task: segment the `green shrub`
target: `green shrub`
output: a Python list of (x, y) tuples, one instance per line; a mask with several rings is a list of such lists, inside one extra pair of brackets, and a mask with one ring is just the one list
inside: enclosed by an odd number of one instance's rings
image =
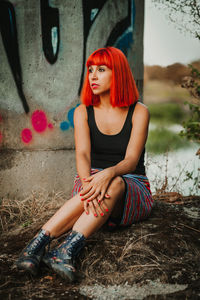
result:
[(170, 122), (171, 123), (182, 124), (183, 120), (185, 120), (186, 114), (186, 113), (180, 104), (174, 103), (156, 103), (154, 104), (149, 104), (148, 106), (150, 113), (151, 117), (151, 121), (158, 123), (166, 123)]
[(183, 88), (186, 88), (195, 99), (195, 103), (189, 102), (191, 103), (186, 102), (190, 109), (190, 117), (184, 122), (183, 123), (184, 129), (180, 133), (181, 136), (185, 136), (186, 137), (190, 140), (192, 140), (198, 143), (200, 143), (200, 70), (199, 70), (195, 68), (191, 65), (188, 66), (191, 68), (191, 76), (189, 77), (184, 78), (182, 85)]
[(182, 138), (177, 134), (162, 127), (151, 130), (150, 130), (146, 146), (147, 151), (157, 154), (164, 153), (168, 151), (172, 151), (181, 148), (190, 146), (191, 143), (187, 140)]

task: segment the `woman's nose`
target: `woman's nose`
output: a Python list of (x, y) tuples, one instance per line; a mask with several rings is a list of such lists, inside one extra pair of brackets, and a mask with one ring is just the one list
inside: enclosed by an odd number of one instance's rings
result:
[(95, 69), (92, 74), (92, 79), (96, 79), (97, 77), (97, 71)]

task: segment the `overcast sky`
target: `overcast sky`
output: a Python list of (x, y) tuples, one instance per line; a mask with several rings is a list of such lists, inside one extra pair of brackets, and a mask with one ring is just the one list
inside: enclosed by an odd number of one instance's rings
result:
[(145, 0), (145, 17), (144, 40), (144, 63), (149, 65), (153, 65), (155, 64), (159, 65), (164, 66), (178, 62), (185, 64), (189, 63), (195, 60), (200, 59), (200, 41), (192, 37), (188, 34), (182, 34), (179, 30), (175, 28), (174, 24), (167, 19), (166, 14), (157, 8), (155, 8), (151, 0)]

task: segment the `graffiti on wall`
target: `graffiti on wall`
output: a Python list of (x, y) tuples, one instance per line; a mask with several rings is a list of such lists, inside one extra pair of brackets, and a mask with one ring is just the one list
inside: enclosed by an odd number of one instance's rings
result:
[[(112, 44), (116, 47), (123, 51), (123, 52), (127, 57), (128, 51), (131, 47), (131, 46), (134, 42), (133, 37), (133, 33), (135, 22), (135, 5), (134, 1), (129, 1), (129, 5), (128, 14), (127, 18), (121, 22), (120, 27), (121, 28), (115, 28), (115, 29), (111, 34), (109, 39), (108, 44)], [(122, 29), (123, 27), (123, 31)]]
[[(44, 111), (40, 110), (37, 110), (33, 112), (31, 116), (31, 123), (34, 130), (38, 133), (43, 133), (47, 128), (52, 129), (53, 129), (53, 124), (48, 122), (48, 121), (47, 117)], [(32, 141), (33, 137), (33, 135), (31, 129), (27, 128), (24, 128), (21, 133), (21, 139), (23, 143), (28, 144)]]
[(17, 30), (15, 13), (14, 6), (8, 1), (2, 0), (0, 3), (0, 27), (2, 38), (3, 43), (6, 53), (10, 67), (12, 72), (19, 96), (22, 102), (23, 107), (26, 113), (30, 112), (29, 111), (29, 107), (23, 91), (22, 84), (22, 73), (20, 60), (18, 43)]
[(79, 104), (77, 104), (77, 105), (69, 110), (66, 116), (67, 120), (64, 121), (60, 123), (60, 128), (62, 131), (66, 131), (67, 130), (71, 127), (74, 128), (74, 112), (77, 106), (79, 106)]
[[(133, 41), (133, 30), (134, 26), (135, 10), (134, 1), (128, 0), (128, 12), (125, 18), (116, 23), (113, 28), (108, 37), (106, 43), (101, 47), (108, 46), (114, 46), (118, 48), (123, 51), (126, 56), (129, 49)], [(80, 76), (80, 84), (78, 94), (80, 95), (84, 77), (85, 65), (87, 57), (86, 56), (86, 47), (90, 31), (95, 24), (96, 19), (97, 20), (100, 13), (104, 8), (105, 4), (110, 0), (101, 0), (97, 1), (89, 0), (86, 1), (82, 0), (83, 14), (83, 34), (84, 38), (83, 49), (83, 59), (82, 70)], [(60, 127), (61, 130), (64, 131), (68, 130), (70, 127), (74, 127), (73, 122), (73, 116), (75, 108), (74, 106), (68, 113), (67, 117), (68, 121), (61, 122)]]
[[(82, 53), (82, 60), (79, 71), (76, 73), (78, 86), (74, 92), (74, 96), (80, 95), (84, 77), (87, 49), (90, 49), (90, 45), (93, 41), (91, 39), (91, 33), (104, 33), (103, 28), (110, 26), (108, 31), (104, 35), (103, 43), (99, 40), (93, 42), (97, 47), (114, 46), (121, 49), (126, 55), (133, 41), (133, 34), (135, 14), (135, 9), (134, 0), (121, 1), (107, 0), (100, 0), (96, 1), (90, 0), (82, 0), (82, 18), (83, 28), (82, 26), (83, 45), (78, 51)], [(60, 36), (60, 30), (64, 30), (65, 24), (60, 24), (60, 21), (65, 22), (65, 18), (59, 19), (59, 10), (62, 15), (62, 9), (67, 10), (67, 6), (56, 7), (50, 7), (49, 0), (42, 0), (33, 6), (40, 5), (41, 30), (42, 48), (47, 61), (51, 64), (55, 64), (57, 62), (61, 34)], [(8, 1), (2, 0), (0, 2), (1, 8), (6, 6), (6, 18), (1, 18), (1, 32), (4, 45), (16, 85), (26, 113), (30, 110), (22, 90), (22, 75), (19, 55), (15, 14), (13, 5)], [(49, 129), (53, 129), (53, 125), (47, 121), (46, 112), (37, 110), (32, 113), (30, 121), (32, 128), (24, 128), (21, 132), (21, 141), (26, 144), (30, 144), (33, 140), (34, 132), (39, 134)], [(74, 127), (73, 122), (74, 111), (76, 107), (71, 107), (67, 113), (65, 119), (59, 125), (59, 129), (63, 132), (67, 132), (69, 129)], [(106, 10), (109, 10), (109, 15), (112, 11), (115, 17), (110, 21), (107, 17)], [(64, 39), (61, 44), (66, 47)], [(63, 63), (70, 64), (67, 60)], [(3, 10), (1, 9), (1, 15)]]
[(57, 8), (53, 8), (49, 6), (49, 0), (40, 0), (41, 21), (42, 37), (42, 42), (44, 54), (47, 60), (50, 64), (54, 64), (56, 62), (58, 54), (59, 48), (60, 38), (59, 17), (59, 11)]
[[(132, 36), (133, 28), (133, 21), (132, 23), (134, 12), (135, 12), (134, 7), (134, 0), (128, 0), (128, 12), (127, 16), (115, 24), (105, 44), (100, 47), (111, 46), (115, 46), (122, 50), (126, 54), (127, 49), (125, 43), (126, 39), (129, 39), (129, 43), (127, 43), (128, 48), (133, 41), (130, 37)], [(80, 78), (79, 96), (82, 87), (84, 76), (85, 67), (86, 59), (86, 47), (88, 39), (89, 34), (95, 24), (96, 20), (97, 20), (100, 13), (104, 8), (105, 4), (110, 0), (101, 0), (97, 1), (89, 0), (86, 1), (82, 0), (83, 12), (83, 33), (84, 37), (83, 50), (83, 62), (81, 75)], [(124, 38), (119, 43), (119, 38), (124, 34)], [(127, 37), (127, 31), (130, 32), (129, 37)], [(109, 20), (105, 20), (105, 25), (107, 21)], [(98, 29), (101, 30), (101, 28)]]

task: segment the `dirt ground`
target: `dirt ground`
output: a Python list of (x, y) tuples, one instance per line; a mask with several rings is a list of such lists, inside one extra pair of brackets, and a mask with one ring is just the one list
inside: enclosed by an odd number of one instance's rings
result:
[[(139, 298), (135, 295), (129, 293), (124, 299), (200, 299), (200, 196), (182, 198), (176, 205), (157, 200), (150, 218), (142, 222), (133, 225), (128, 228), (110, 232), (104, 229), (92, 236), (77, 261), (77, 267), (80, 273), (76, 283), (72, 284), (66, 282), (43, 265), (40, 272), (36, 278), (17, 270), (13, 264), (22, 249), (35, 233), (28, 228), (17, 230), (10, 230), (9, 234), (1, 234), (0, 241), (0, 299), (4, 300), (9, 299), (123, 299), (115, 296), (115, 289), (112, 296), (106, 296), (106, 289), (102, 295), (99, 287), (94, 295), (91, 291), (92, 287), (99, 286), (103, 287), (118, 286), (128, 288), (135, 285), (139, 288), (150, 282), (158, 281), (165, 286), (165, 284), (177, 285), (185, 285), (185, 287), (178, 291), (167, 290), (167, 285), (164, 292), (156, 292), (156, 285), (151, 285), (151, 290)], [(91, 286), (90, 291), (82, 292), (86, 286)]]

